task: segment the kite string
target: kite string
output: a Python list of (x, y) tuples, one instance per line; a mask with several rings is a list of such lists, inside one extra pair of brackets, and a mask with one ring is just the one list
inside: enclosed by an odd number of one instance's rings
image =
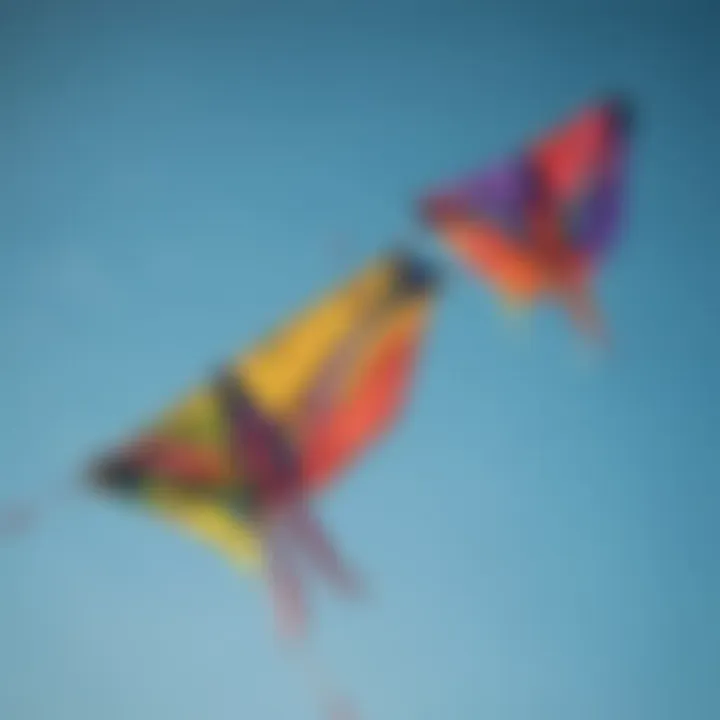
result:
[(14, 504), (0, 509), (0, 537), (7, 537), (24, 533), (30, 530), (39, 520), (42, 515), (52, 509), (59, 506), (80, 494), (81, 488), (76, 482), (49, 494), (44, 500)]
[[(294, 656), (312, 696), (316, 699), (323, 720), (357, 720), (358, 717), (353, 707), (339, 690), (327, 671), (310, 652), (305, 625), (306, 621), (302, 585), (302, 581), (292, 572), (282, 551), (284, 538), (271, 531), (266, 537), (267, 556), (265, 568), (265, 582), (275, 596), (276, 612), (285, 615), (289, 612), (293, 618), (292, 629), (287, 624), (287, 617), (281, 624), (281, 633), (287, 647)], [(288, 597), (284, 594), (291, 590), (288, 607)]]
[(306, 643), (301, 643), (299, 650), (298, 663), (301, 667), (306, 680), (317, 700), (323, 720), (360, 720), (355, 708), (331, 677), (325, 666), (320, 664), (317, 658), (310, 653)]

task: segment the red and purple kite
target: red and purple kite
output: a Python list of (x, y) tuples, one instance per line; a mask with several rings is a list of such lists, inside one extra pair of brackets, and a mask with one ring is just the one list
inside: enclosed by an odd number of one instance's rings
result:
[(631, 116), (626, 103), (610, 100), (586, 109), (508, 161), (430, 194), (422, 200), (422, 214), (460, 260), (514, 304), (527, 304), (544, 297), (554, 297), (562, 302), (582, 329), (597, 337), (604, 331), (590, 288), (593, 276), (616, 238), (623, 201), (623, 184)]

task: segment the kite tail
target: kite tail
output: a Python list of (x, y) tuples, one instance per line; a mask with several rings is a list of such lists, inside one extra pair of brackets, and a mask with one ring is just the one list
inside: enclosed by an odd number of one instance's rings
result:
[(292, 538), (297, 544), (298, 548), (322, 575), (339, 591), (347, 596), (356, 597), (362, 594), (363, 585), (358, 575), (347, 565), (320, 523), (310, 512), (307, 504), (303, 503), (293, 508), (288, 519), (290, 523), (289, 530)]
[(302, 579), (293, 559), (292, 550), (281, 526), (270, 525), (265, 541), (268, 561), (267, 574), (268, 585), (273, 599), (276, 619), (281, 637), (286, 640), (300, 636), (307, 625), (307, 610)]
[[(310, 656), (303, 640), (306, 618), (301, 586), (297, 575), (293, 575), (293, 581), (298, 584), (291, 590), (287, 584), (282, 583), (274, 585), (276, 611), (279, 615), (281, 633), (284, 640), (292, 642), (291, 648), (300, 654), (296, 656), (311, 693), (315, 697), (319, 711), (319, 717), (323, 720), (360, 720), (353, 705), (338, 688), (324, 668)], [(278, 582), (271, 577), (271, 583)], [(285, 568), (278, 572), (287, 572)]]
[(356, 710), (331, 678), (326, 668), (310, 655), (305, 631), (307, 627), (307, 608), (302, 577), (298, 564), (298, 551), (311, 555), (314, 562), (322, 565), (325, 572), (332, 574), (338, 584), (346, 584), (348, 580), (343, 567), (328, 540), (307, 511), (306, 505), (301, 503), (286, 510), (267, 525), (265, 540), (268, 560), (267, 577), (274, 602), (281, 638), (294, 653), (308, 684), (311, 693), (316, 699), (322, 720), (360, 720)]
[(310, 655), (307, 645), (302, 647), (303, 651), (298, 660), (312, 693), (316, 696), (321, 720), (360, 720), (357, 708), (338, 687), (324, 665)]

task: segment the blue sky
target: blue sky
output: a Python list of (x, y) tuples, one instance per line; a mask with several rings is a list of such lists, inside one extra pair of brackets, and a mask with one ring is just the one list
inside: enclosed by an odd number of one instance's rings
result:
[[(88, 454), (144, 420), (232, 350), (239, 349), (416, 223), (411, 203), (425, 186), (502, 155), (598, 93), (618, 87), (634, 95), (640, 113), (631, 184), (631, 211), (622, 242), (597, 287), (616, 340), (613, 354), (601, 362), (587, 354), (558, 311), (542, 309), (523, 330), (509, 324), (488, 292), (455, 270), (438, 312), (409, 413), (396, 432), (320, 508), (342, 547), (366, 571), (373, 598), (357, 607), (318, 593), (316, 643), (372, 720), (653, 720), (720, 717), (717, 531), (720, 364), (717, 218), (718, 14), (710, 2), (362, 2), (9, 2), (0, 11), (0, 500), (40, 496), (63, 486)], [(310, 720), (316, 711), (296, 669), (274, 644), (269, 613), (259, 584), (237, 575), (210, 551), (125, 508), (87, 500), (49, 517), (36, 533), (0, 546), (0, 717), (9, 720)], [(343, 258), (331, 254), (338, 237), (348, 245)]]

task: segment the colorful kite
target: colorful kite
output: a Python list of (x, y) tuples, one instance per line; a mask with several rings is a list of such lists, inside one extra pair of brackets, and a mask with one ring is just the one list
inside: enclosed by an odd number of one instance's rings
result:
[[(206, 541), (242, 568), (265, 568), (282, 629), (295, 638), (304, 627), (306, 614), (300, 561), (306, 559), (337, 588), (350, 595), (360, 590), (357, 578), (344, 563), (309, 508), (313, 496), (330, 488), (347, 468), (388, 431), (404, 405), (438, 288), (437, 277), (432, 267), (411, 254), (397, 252), (381, 258), (246, 353), (238, 356), (202, 385), (126, 442), (91, 462), (85, 483), (105, 496), (133, 501)], [(312, 675), (328, 717), (335, 720), (355, 718), (355, 713), (316, 667)], [(21, 508), (0, 518), (0, 530), (7, 532), (25, 529), (38, 511)]]
[(544, 297), (553, 297), (561, 301), (581, 328), (597, 337), (604, 331), (592, 297), (589, 283), (616, 236), (623, 197), (623, 182), (630, 125), (628, 107), (620, 101), (611, 100), (585, 110), (513, 158), (485, 172), (479, 173), (429, 195), (422, 200), (421, 213), (457, 257), (477, 275), (485, 279), (513, 305), (525, 305)]
[(309, 510), (309, 498), (336, 482), (342, 471), (390, 427), (405, 399), (438, 284), (431, 268), (413, 256), (397, 254), (380, 260), (249, 352), (236, 358), (208, 383), (171, 408), (136, 437), (95, 461), (91, 470), (93, 486), (112, 495), (134, 499), (204, 538), (238, 563), (265, 565), (283, 628), (294, 633), (302, 628), (305, 611), (297, 555), (303, 553), (338, 589), (351, 593), (359, 588), (355, 576), (344, 565)]

